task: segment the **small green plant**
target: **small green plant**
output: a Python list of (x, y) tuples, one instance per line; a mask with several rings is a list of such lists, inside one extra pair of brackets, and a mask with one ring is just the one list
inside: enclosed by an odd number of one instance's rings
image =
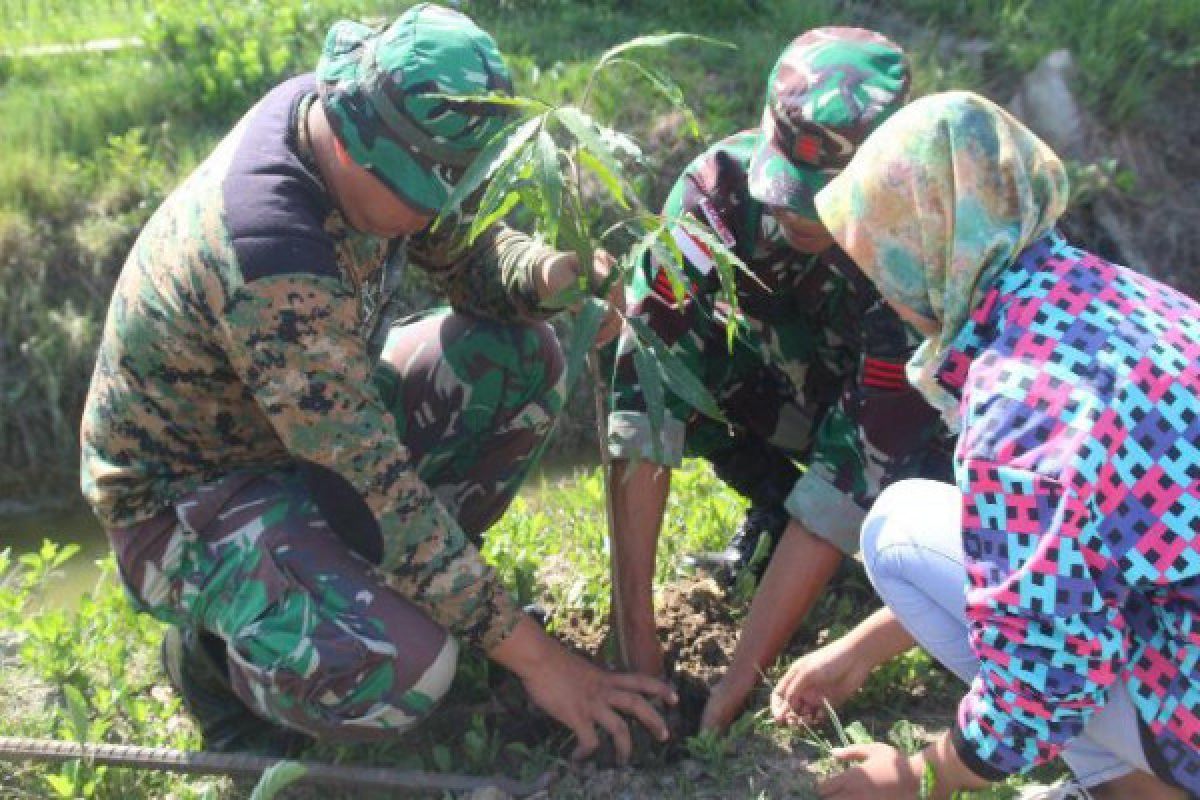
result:
[[(46, 540), (37, 552), (25, 553), (14, 559), (8, 550), (0, 554), (0, 657), (11, 648), (18, 658), (18, 666), (6, 669), (5, 687), (0, 692), (0, 716), (11, 734), (85, 742), (129, 742), (149, 746), (193, 748), (199, 743), (190, 726), (178, 720), (178, 700), (158, 684), (156, 652), (161, 630), (157, 622), (134, 611), (116, 581), (112, 559), (104, 560), (96, 590), (83, 596), (75, 609), (47, 607), (42, 592), (79, 548), (75, 545), (60, 545)], [(142, 775), (72, 760), (57, 767), (47, 766), (34, 770), (22, 781), (28, 795), (72, 798), (158, 796), (174, 791), (180, 797), (198, 796), (182, 778), (151, 773)]]
[(724, 733), (714, 730), (703, 730), (688, 738), (684, 743), (689, 756), (704, 764), (718, 775), (723, 774), (736, 750), (736, 745), (755, 729), (768, 713), (764, 710), (756, 713), (744, 713), (733, 722)]

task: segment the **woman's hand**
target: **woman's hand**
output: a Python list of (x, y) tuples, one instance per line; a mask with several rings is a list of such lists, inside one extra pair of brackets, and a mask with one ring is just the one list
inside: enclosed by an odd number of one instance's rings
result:
[(835, 798), (839, 800), (906, 800), (920, 796), (923, 762), (920, 756), (908, 757), (894, 747), (879, 742), (836, 749), (832, 753), (838, 760), (854, 764), (841, 773), (818, 783), (817, 790), (820, 798)]
[(855, 658), (853, 652), (845, 647), (844, 640), (839, 640), (807, 654), (793, 662), (772, 692), (770, 703), (773, 719), (780, 724), (814, 723), (825, 715), (826, 703), (836, 708), (861, 688), (874, 665), (861, 658)]

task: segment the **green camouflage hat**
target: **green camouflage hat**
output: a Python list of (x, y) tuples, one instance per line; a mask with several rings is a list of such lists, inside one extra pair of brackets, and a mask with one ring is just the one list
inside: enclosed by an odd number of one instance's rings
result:
[(448, 100), (445, 96), (471, 96), (493, 93), (512, 94), (511, 77), (493, 38), (462, 13), (430, 4), (420, 4), (403, 13), (392, 25), (382, 31), (348, 20), (337, 21), (328, 33), (316, 72), (322, 104), (334, 131), (356, 163), (364, 167), (414, 209), (436, 214), (484, 144), (503, 127), (505, 112), (501, 106)]
[(906, 102), (910, 81), (909, 65), (901, 48), (877, 32), (848, 27), (827, 27), (810, 30), (793, 40), (781, 55), (770, 76), (761, 127), (763, 140), (750, 161), (749, 192), (764, 204), (783, 207), (816, 220), (812, 197), (847, 165), (858, 146), (872, 130)]

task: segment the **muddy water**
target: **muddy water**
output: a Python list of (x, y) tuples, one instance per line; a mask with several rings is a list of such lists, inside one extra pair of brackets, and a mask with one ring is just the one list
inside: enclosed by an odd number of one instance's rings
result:
[(82, 505), (52, 512), (24, 513), (0, 516), (0, 550), (10, 548), (15, 555), (38, 550), (45, 539), (60, 543), (74, 542), (80, 546), (80, 551), (63, 566), (60, 574), (50, 581), (46, 589), (46, 600), (52, 605), (73, 606), (82, 594), (93, 589), (99, 576), (96, 560), (108, 554), (108, 545), (102, 530), (91, 511)]
[[(105, 536), (94, 516), (80, 501), (80, 505), (61, 510), (46, 512), (0, 514), (0, 551), (10, 547), (14, 555), (37, 551), (45, 539), (60, 543), (75, 542), (81, 550), (63, 566), (61, 573), (47, 586), (46, 599), (52, 605), (72, 607), (84, 593), (93, 590), (100, 573), (96, 560), (108, 555), (109, 549)], [(521, 494), (528, 497), (539, 492), (540, 488), (572, 474), (573, 470), (592, 466), (584, 455), (562, 455), (546, 459), (541, 469), (526, 482)]]

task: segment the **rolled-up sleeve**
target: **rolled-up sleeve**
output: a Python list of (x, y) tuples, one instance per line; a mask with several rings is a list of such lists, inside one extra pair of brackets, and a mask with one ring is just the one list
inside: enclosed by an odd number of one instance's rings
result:
[(561, 309), (544, 307), (537, 290), (536, 275), (542, 264), (558, 253), (533, 237), (498, 223), (482, 233), (469, 247), (465, 244), (461, 230), (424, 234), (411, 238), (407, 253), (412, 263), (425, 270), (440, 293), (444, 295), (455, 309), (486, 318), (502, 321), (547, 318)]

